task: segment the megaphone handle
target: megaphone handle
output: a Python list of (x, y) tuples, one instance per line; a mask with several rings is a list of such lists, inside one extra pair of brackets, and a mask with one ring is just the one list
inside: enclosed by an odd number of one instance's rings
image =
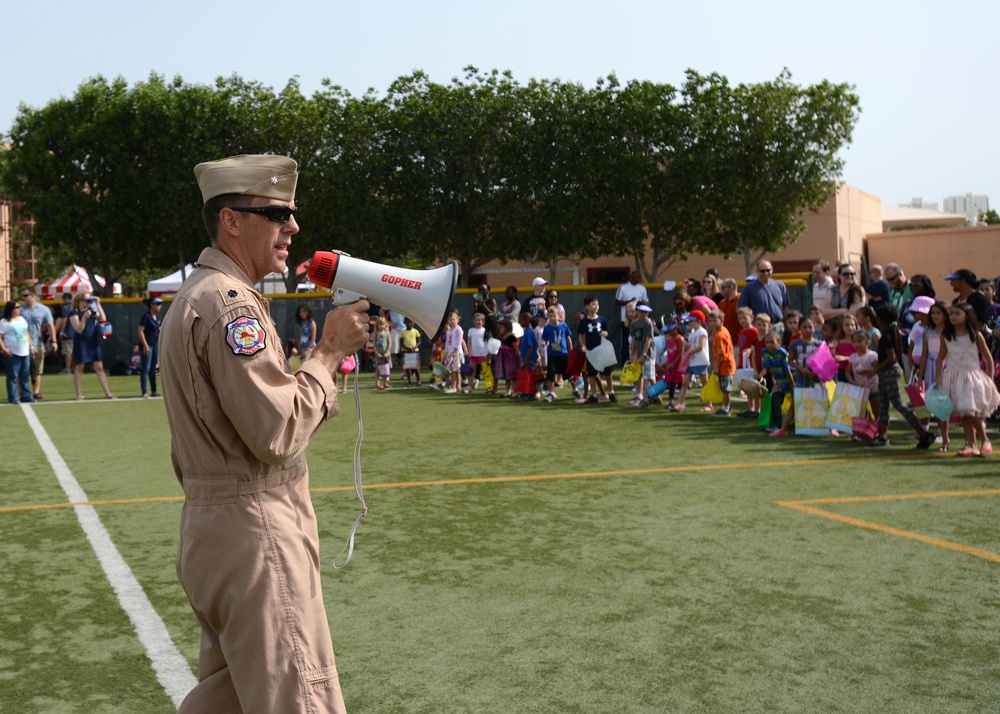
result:
[[(353, 460), (354, 486), (356, 495), (361, 505), (361, 511), (350, 531), (347, 542), (344, 548), (333, 561), (333, 569), (338, 570), (344, 568), (351, 560), (354, 548), (355, 534), (362, 519), (367, 515), (368, 511), (363, 492), (362, 475), (360, 457), (363, 438), (363, 426), (359, 387), (359, 362), (356, 359), (354, 373), (354, 393), (358, 423), (358, 435), (356, 441)], [(337, 565), (337, 560), (347, 551), (347, 557), (342, 564)]]

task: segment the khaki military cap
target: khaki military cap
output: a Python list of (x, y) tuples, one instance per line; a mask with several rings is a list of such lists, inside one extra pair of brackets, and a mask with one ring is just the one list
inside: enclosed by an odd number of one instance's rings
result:
[(204, 162), (197, 165), (194, 171), (205, 202), (217, 196), (228, 194), (250, 195), (289, 201), (294, 199), (298, 173), (296, 161), (286, 156), (270, 155), (239, 155), (215, 161)]

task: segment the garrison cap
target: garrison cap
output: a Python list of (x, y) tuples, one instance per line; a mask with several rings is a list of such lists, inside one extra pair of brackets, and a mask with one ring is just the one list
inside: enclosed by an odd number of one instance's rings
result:
[(228, 194), (236, 194), (256, 196), (292, 202), (294, 198), (298, 174), (296, 161), (286, 156), (270, 155), (239, 155), (219, 160), (200, 163), (193, 169), (205, 202), (217, 196)]

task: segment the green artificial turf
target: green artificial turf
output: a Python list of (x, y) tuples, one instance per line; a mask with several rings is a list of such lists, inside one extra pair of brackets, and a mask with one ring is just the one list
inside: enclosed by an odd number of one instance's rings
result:
[[(892, 447), (876, 450), (831, 437), (773, 439), (743, 420), (608, 404), (574, 405), (567, 392), (551, 404), (409, 389), (376, 392), (363, 374), (363, 466), (369, 515), (361, 522), (353, 561), (342, 571), (331, 568), (359, 508), (350, 485), (357, 421), (352, 395), (310, 446), (310, 478), (321, 529), (325, 595), (348, 711), (359, 713), (965, 712), (994, 710), (999, 693), (1000, 598), (996, 586), (1000, 555), (996, 462), (914, 451), (905, 423), (892, 423)], [(164, 712), (173, 711), (70, 508), (26, 509), (66, 501), (19, 408), (0, 407), (4, 446), (0, 533), (3, 543), (3, 636), (0, 648), (0, 712)], [(83, 403), (54, 403), (73, 396), (71, 377), (46, 376), (46, 402), (32, 408), (96, 509), (184, 656), (195, 666), (199, 631), (174, 574), (180, 489), (170, 467), (168, 431), (161, 400), (103, 400), (93, 374), (84, 377), (97, 392)], [(112, 390), (121, 397), (138, 396), (138, 378), (112, 378)], [(842, 498), (810, 505), (821, 513), (796, 511), (795, 502)]]

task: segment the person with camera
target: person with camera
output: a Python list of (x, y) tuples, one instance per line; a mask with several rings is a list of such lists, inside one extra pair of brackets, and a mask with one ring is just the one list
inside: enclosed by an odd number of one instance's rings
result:
[(110, 390), (104, 368), (100, 343), (102, 338), (97, 323), (106, 322), (106, 315), (97, 296), (92, 296), (85, 292), (81, 292), (74, 295), (69, 319), (69, 323), (75, 334), (73, 342), (73, 376), (77, 401), (83, 401), (84, 397), (81, 390), (82, 377), (85, 366), (91, 364), (107, 399), (116, 399)]
[(179, 712), (284, 712), (341, 713), (345, 711), (323, 596), (317, 519), (310, 496), (306, 449), (323, 424), (340, 412), (335, 376), (343, 359), (363, 347), (368, 338), (368, 300), (329, 311), (311, 357), (293, 374), (271, 320), (269, 303), (254, 287), (267, 273), (284, 271), (293, 237), (299, 230), (294, 200), (298, 173), (294, 159), (275, 155), (244, 155), (198, 164), (194, 170), (203, 199), (202, 215), (210, 240), (164, 318), (160, 336), (160, 360), (174, 471), (184, 491), (176, 572), (202, 630), (198, 682), (179, 707)]

